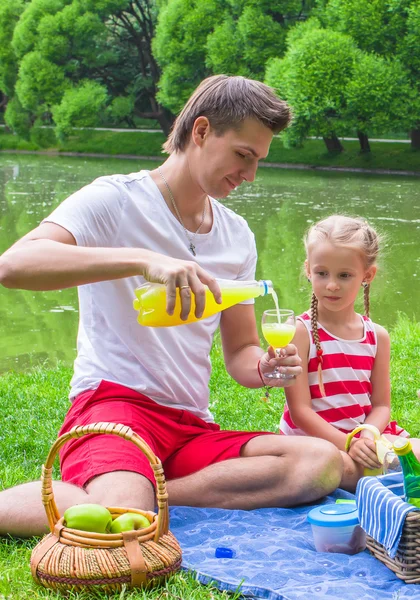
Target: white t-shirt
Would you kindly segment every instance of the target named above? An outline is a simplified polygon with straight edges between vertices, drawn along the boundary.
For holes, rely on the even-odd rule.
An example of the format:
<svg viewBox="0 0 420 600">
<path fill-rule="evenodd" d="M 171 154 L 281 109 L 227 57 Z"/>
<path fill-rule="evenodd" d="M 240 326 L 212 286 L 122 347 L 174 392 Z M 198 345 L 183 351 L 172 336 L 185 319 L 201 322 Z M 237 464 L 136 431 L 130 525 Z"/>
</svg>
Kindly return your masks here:
<svg viewBox="0 0 420 600">
<path fill-rule="evenodd" d="M 211 368 L 209 356 L 213 335 L 219 324 L 220 313 L 199 322 L 174 327 L 160 328 L 143 327 L 137 323 L 137 313 L 133 308 L 134 290 L 146 281 L 140 276 L 83 285 L 78 288 L 80 316 L 77 346 L 78 353 L 75 362 L 70 395 L 71 399 L 83 391 L 96 388 L 102 379 L 121 384 L 146 395 L 162 405 L 186 410 L 207 421 L 214 420 L 208 408 L 209 396 L 208 386 Z M 118 248 L 123 247 L 144 248 L 179 259 L 194 260 L 216 278 L 250 280 L 255 279 L 256 255 L 255 239 L 245 220 L 212 198 L 213 226 L 209 233 L 197 235 L 194 240 L 197 256 L 192 256 L 184 229 L 171 212 L 147 170 L 128 175 L 117 175 L 102 177 L 68 197 L 45 221 L 56 223 L 71 232 L 79 246 Z"/>
</svg>

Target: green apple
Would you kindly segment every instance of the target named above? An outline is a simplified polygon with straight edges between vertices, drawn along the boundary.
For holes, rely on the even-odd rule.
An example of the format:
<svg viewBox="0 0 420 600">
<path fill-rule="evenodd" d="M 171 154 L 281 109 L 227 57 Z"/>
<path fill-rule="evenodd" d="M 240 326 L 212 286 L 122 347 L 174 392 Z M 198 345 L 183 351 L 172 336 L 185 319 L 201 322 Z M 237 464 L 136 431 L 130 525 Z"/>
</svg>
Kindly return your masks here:
<svg viewBox="0 0 420 600">
<path fill-rule="evenodd" d="M 78 504 L 67 509 L 64 514 L 64 525 L 69 528 L 99 533 L 109 533 L 112 521 L 112 515 L 106 507 L 96 504 Z"/>
<path fill-rule="evenodd" d="M 140 514 L 127 512 L 114 519 L 111 525 L 111 533 L 120 533 L 125 531 L 129 531 L 136 530 L 144 528 L 149 527 L 151 523 L 146 517 Z"/>
</svg>

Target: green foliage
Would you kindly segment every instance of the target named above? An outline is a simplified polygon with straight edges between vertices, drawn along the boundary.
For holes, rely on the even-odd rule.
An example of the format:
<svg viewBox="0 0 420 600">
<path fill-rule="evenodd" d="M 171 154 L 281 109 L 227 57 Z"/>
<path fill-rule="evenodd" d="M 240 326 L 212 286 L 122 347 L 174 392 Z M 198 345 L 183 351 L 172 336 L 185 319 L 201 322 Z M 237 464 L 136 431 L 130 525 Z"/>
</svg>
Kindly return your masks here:
<svg viewBox="0 0 420 600">
<path fill-rule="evenodd" d="M 397 51 L 398 55 L 405 66 L 409 70 L 412 82 L 416 86 L 420 89 L 420 2 L 413 3 L 408 12 L 407 27 L 407 31 L 405 36 L 399 40 Z"/>
<path fill-rule="evenodd" d="M 13 38 L 12 44 L 18 58 L 22 58 L 26 54 L 34 50 L 38 39 L 38 26 L 41 20 L 45 15 L 54 14 L 67 4 L 69 0 L 31 0 L 26 3 L 26 7 L 15 28 Z"/>
<path fill-rule="evenodd" d="M 35 123 L 30 132 L 30 139 L 38 148 L 45 149 L 54 148 L 57 142 L 57 140 L 53 128 L 42 127 L 42 121 L 40 121 Z"/>
<path fill-rule="evenodd" d="M 13 131 L 24 139 L 28 139 L 29 135 L 29 131 L 32 124 L 30 116 L 30 113 L 23 108 L 17 96 L 15 96 L 8 102 L 5 114 L 5 122 Z"/>
<path fill-rule="evenodd" d="M 118 97 L 113 99 L 108 109 L 108 113 L 111 119 L 119 122 L 131 115 L 133 111 L 135 100 L 131 95 L 127 97 Z"/>
<path fill-rule="evenodd" d="M 418 417 L 419 400 L 415 392 L 419 388 L 420 374 L 420 323 L 414 322 L 404 315 L 400 314 L 396 325 L 391 332 L 391 355 L 392 417 L 405 427 L 413 437 L 420 437 L 420 423 Z"/>
<path fill-rule="evenodd" d="M 11 42 L 15 26 L 24 8 L 24 4 L 23 0 L 17 0 L 13 2 L 9 0 L 0 0 L 0 90 L 10 97 L 14 94 L 14 87 L 17 76 L 17 60 Z"/>
<path fill-rule="evenodd" d="M 164 128 L 169 128 L 170 116 L 155 101 L 156 84 L 160 74 L 151 51 L 151 45 L 157 13 L 156 0 L 25 0 L 18 0 L 17 7 L 24 3 L 14 19 L 3 19 L 11 24 L 2 28 L 2 15 L 0 3 L 0 41 L 2 35 L 7 39 L 12 38 L 11 46 L 16 56 L 15 72 L 18 68 L 18 79 L 15 88 L 22 106 L 31 113 L 31 121 L 41 118 L 50 123 L 52 106 L 60 106 L 66 90 L 83 88 L 86 79 L 106 88 L 107 102 L 111 103 L 114 98 L 130 98 L 122 110 L 122 102 L 117 102 L 110 110 L 113 122 L 119 123 L 121 118 L 133 126 L 137 117 L 155 117 Z M 99 125 L 106 112 L 97 95 L 88 116 L 84 108 L 81 122 Z M 76 123 L 75 113 L 69 121 L 70 108 L 59 110 L 61 122 L 69 122 L 58 132 L 60 136 L 70 122 Z M 98 113 L 93 117 L 93 107 L 99 108 Z M 130 105 L 131 113 L 126 113 Z M 80 93 L 78 103 L 82 102 Z"/>
<path fill-rule="evenodd" d="M 369 52 L 374 52 L 388 56 L 392 56 L 395 52 L 396 44 L 405 32 L 408 6 L 417 2 L 416 0 L 360 0 L 329 0 L 321 14 L 324 23 L 328 27 L 352 36 L 360 48 Z"/>
<path fill-rule="evenodd" d="M 264 65 L 269 57 L 280 55 L 285 51 L 285 29 L 270 16 L 261 12 L 260 6 L 246 6 L 236 22 L 231 15 L 227 15 L 223 22 L 208 36 L 206 64 L 211 68 L 213 73 L 229 73 L 258 79 L 262 79 L 264 75 Z"/>
<path fill-rule="evenodd" d="M 104 25 L 96 14 L 86 11 L 86 7 L 77 2 L 73 2 L 55 14 L 45 15 L 40 21 L 38 28 L 38 36 L 37 47 L 44 57 L 58 64 L 73 66 L 72 58 L 77 55 L 82 61 L 97 59 L 97 53 L 102 51 L 105 42 L 103 38 L 105 30 Z"/>
<path fill-rule="evenodd" d="M 160 11 L 153 46 L 154 54 L 162 70 L 162 76 L 159 82 L 159 88 L 158 99 L 163 105 L 174 113 L 179 112 L 187 99 L 200 81 L 211 73 L 206 69 L 206 57 L 205 53 L 207 37 L 220 22 L 223 14 L 224 0 L 207 0 L 203 2 L 199 0 L 169 0 L 168 4 Z"/>
<path fill-rule="evenodd" d="M 285 38 L 286 30 L 282 25 L 274 20 L 271 15 L 262 13 L 259 5 L 255 6 L 247 6 L 238 20 L 238 29 L 240 36 L 240 42 L 243 49 L 243 64 L 247 66 L 251 77 L 259 79 L 264 77 L 264 69 L 267 59 L 276 56 L 283 55 L 285 48 Z"/>
<path fill-rule="evenodd" d="M 208 36 L 206 47 L 206 65 L 213 74 L 227 74 L 246 75 L 242 72 L 241 63 L 242 55 L 239 41 L 240 35 L 233 17 L 228 14 L 226 14 L 222 22 L 216 26 L 212 34 Z M 230 39 L 229 45 L 225 42 Z"/>
<path fill-rule="evenodd" d="M 346 101 L 345 90 L 352 78 L 353 65 L 357 58 L 358 51 L 354 42 L 349 36 L 329 30 L 305 27 L 305 36 L 294 36 L 283 59 L 274 59 L 268 63 L 265 82 L 277 90 L 292 106 L 295 124 L 285 132 L 284 138 L 292 145 L 299 145 L 306 135 L 324 136 L 328 137 L 344 133 L 348 125 L 343 118 Z"/>
<path fill-rule="evenodd" d="M 82 81 L 77 87 L 66 90 L 59 105 L 54 106 L 52 110 L 53 117 L 56 124 L 57 133 L 59 138 L 64 138 L 70 133 L 72 126 L 87 127 L 96 125 L 97 116 L 104 108 L 107 101 L 107 93 L 106 88 L 97 82 L 87 81 Z"/>
<path fill-rule="evenodd" d="M 168 0 L 166 6 L 161 10 L 154 43 L 154 53 L 162 69 L 159 97 L 162 103 L 173 111 L 178 112 L 191 93 L 203 78 L 212 74 L 221 73 L 244 76 L 256 79 L 263 79 L 265 64 L 269 58 L 280 56 L 284 53 L 286 31 L 295 21 L 302 9 L 302 2 L 295 0 L 285 0 L 278 2 L 247 0 L 209 0 L 203 3 L 196 0 Z"/>
<path fill-rule="evenodd" d="M 49 109 L 50 107 L 61 99 L 63 93 L 67 86 L 63 68 L 56 65 L 54 63 L 43 57 L 41 53 L 36 50 L 25 55 L 21 62 L 19 70 L 19 78 L 16 84 L 16 92 L 23 108 L 36 114 Z"/>
<path fill-rule="evenodd" d="M 365 134 L 389 130 L 393 126 L 408 130 L 417 121 L 418 98 L 415 90 L 410 87 L 408 74 L 398 60 L 388 60 L 374 54 L 360 53 L 354 65 L 353 76 L 346 87 L 347 113 L 349 123 L 354 119 L 354 127 Z"/>
</svg>

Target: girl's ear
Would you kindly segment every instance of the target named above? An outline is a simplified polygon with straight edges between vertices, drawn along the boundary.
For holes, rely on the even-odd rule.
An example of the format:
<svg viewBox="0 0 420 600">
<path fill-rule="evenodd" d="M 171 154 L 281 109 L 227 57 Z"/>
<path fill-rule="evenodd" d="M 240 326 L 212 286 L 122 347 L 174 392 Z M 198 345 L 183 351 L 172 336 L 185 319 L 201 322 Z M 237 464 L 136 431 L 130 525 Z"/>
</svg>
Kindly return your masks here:
<svg viewBox="0 0 420 600">
<path fill-rule="evenodd" d="M 377 270 L 377 269 L 376 265 L 372 265 L 366 272 L 364 278 L 364 283 L 370 284 L 373 280 L 376 274 Z"/>
</svg>

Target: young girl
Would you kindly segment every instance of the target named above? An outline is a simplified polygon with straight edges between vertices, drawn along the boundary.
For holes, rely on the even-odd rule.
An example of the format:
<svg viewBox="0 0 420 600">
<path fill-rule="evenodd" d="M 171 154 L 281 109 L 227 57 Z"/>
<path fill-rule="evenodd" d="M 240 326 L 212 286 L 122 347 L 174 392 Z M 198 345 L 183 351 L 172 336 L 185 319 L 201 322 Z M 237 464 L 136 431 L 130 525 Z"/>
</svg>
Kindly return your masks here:
<svg viewBox="0 0 420 600">
<path fill-rule="evenodd" d="M 381 466 L 377 456 L 373 433 L 366 429 L 352 439 L 347 455 L 345 451 L 349 433 L 362 424 L 372 424 L 391 441 L 397 437 L 410 435 L 394 421 L 390 422 L 390 340 L 386 330 L 369 319 L 369 291 L 377 269 L 376 264 L 379 248 L 379 236 L 364 219 L 333 215 L 310 227 L 305 240 L 306 255 L 305 270 L 313 290 L 310 310 L 298 317 L 294 342 L 302 359 L 303 372 L 294 386 L 286 389 L 287 402 L 280 424 L 280 432 L 286 435 L 305 435 L 319 437 L 330 441 L 343 451 L 344 471 L 341 487 L 353 490 L 364 469 L 377 469 Z M 354 304 L 362 287 L 364 296 L 364 317 L 355 312 Z M 413 450 L 420 456 L 420 440 L 413 440 Z"/>
</svg>

